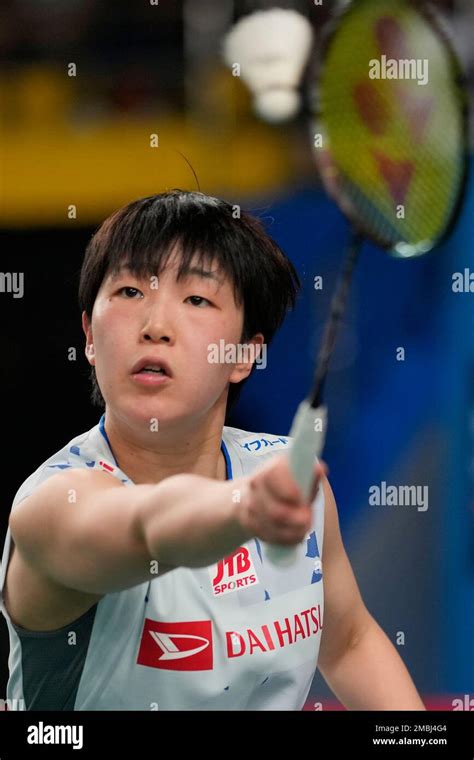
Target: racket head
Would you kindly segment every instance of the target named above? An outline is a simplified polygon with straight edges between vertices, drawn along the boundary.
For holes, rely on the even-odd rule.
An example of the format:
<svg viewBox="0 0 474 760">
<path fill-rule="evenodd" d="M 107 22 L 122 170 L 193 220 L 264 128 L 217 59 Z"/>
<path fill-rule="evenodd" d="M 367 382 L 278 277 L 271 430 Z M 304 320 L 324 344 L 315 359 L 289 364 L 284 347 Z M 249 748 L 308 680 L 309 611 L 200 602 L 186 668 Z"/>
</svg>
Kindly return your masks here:
<svg viewBox="0 0 474 760">
<path fill-rule="evenodd" d="M 412 0 L 358 0 L 344 8 L 331 24 L 322 47 L 320 73 L 311 103 L 313 136 L 321 135 L 321 144 L 314 147 L 314 155 L 325 189 L 359 233 L 397 257 L 408 258 L 426 253 L 445 240 L 454 227 L 462 205 L 468 173 L 468 100 L 464 75 L 444 24 L 432 8 L 422 7 Z M 427 83 L 419 85 L 420 78 L 371 78 L 370 73 L 380 76 L 395 72 L 389 60 L 415 61 L 418 73 L 422 73 L 420 62 L 427 61 Z M 414 64 L 410 63 L 394 73 L 415 72 Z M 379 71 L 373 61 L 380 62 Z"/>
</svg>

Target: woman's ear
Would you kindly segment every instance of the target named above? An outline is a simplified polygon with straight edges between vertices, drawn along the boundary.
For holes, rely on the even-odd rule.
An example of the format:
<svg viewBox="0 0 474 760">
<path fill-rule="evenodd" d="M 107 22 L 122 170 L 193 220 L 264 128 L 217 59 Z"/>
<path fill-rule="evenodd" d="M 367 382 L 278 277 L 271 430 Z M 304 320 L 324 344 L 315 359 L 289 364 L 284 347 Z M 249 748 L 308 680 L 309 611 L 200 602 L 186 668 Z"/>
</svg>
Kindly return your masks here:
<svg viewBox="0 0 474 760">
<path fill-rule="evenodd" d="M 87 313 L 84 311 L 82 314 L 82 325 L 86 338 L 85 354 L 87 359 L 92 366 L 95 364 L 95 355 L 92 332 L 91 325 L 88 318 Z"/>
<path fill-rule="evenodd" d="M 260 364 L 264 369 L 266 365 L 266 346 L 264 342 L 264 335 L 261 333 L 256 333 L 252 339 L 247 341 L 243 344 L 238 344 L 237 349 L 237 361 L 229 379 L 230 382 L 239 382 L 248 377 L 254 364 Z M 262 355 L 264 359 L 264 364 L 262 361 Z"/>
</svg>

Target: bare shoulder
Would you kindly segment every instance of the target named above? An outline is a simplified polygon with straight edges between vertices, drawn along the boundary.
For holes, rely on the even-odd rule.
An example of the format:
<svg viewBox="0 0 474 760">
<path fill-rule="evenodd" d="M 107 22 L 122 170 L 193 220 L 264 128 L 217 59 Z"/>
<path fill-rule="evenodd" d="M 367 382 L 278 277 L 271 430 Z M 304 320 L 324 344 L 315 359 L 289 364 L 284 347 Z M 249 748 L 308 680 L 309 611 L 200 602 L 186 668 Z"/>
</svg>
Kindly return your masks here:
<svg viewBox="0 0 474 760">
<path fill-rule="evenodd" d="M 28 630 L 41 631 L 55 630 L 77 619 L 101 599 L 102 595 L 84 592 L 66 587 L 48 577 L 33 560 L 33 545 L 38 552 L 49 543 L 53 551 L 62 522 L 67 523 L 67 504 L 76 504 L 79 508 L 91 498 L 96 491 L 125 486 L 113 476 L 101 471 L 75 468 L 54 475 L 35 489 L 32 494 L 16 505 L 10 517 L 9 525 L 13 540 L 4 589 L 5 605 L 12 620 L 15 624 Z"/>
<path fill-rule="evenodd" d="M 51 631 L 62 627 L 75 620 L 88 611 L 102 596 L 77 591 L 60 585 L 47 578 L 34 567 L 28 563 L 13 544 L 4 587 L 4 599 L 6 608 L 13 622 L 22 628 L 32 631 Z"/>
<path fill-rule="evenodd" d="M 30 537 L 34 539 L 34 544 L 38 543 L 46 532 L 48 527 L 56 527 L 60 523 L 67 522 L 73 511 L 67 509 L 67 505 L 85 505 L 98 492 L 109 489 L 124 487 L 122 483 L 115 477 L 103 471 L 85 469 L 81 468 L 73 468 L 59 472 L 42 483 L 28 496 L 15 506 L 10 515 L 9 526 L 13 537 L 22 552 L 22 545 L 27 544 Z"/>
</svg>

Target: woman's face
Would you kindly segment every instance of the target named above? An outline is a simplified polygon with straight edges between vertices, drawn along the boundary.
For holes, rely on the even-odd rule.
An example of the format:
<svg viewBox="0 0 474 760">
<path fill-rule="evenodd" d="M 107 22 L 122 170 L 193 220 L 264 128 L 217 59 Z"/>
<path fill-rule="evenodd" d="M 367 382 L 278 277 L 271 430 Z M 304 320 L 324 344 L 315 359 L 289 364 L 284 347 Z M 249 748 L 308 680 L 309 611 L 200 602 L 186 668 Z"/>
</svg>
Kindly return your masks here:
<svg viewBox="0 0 474 760">
<path fill-rule="evenodd" d="M 243 308 L 236 305 L 231 284 L 214 265 L 194 265 L 179 282 L 176 278 L 178 262 L 175 256 L 159 277 L 138 279 L 125 270 L 105 278 L 95 300 L 90 325 L 84 312 L 83 325 L 87 337 L 86 354 L 90 364 L 95 366 L 97 379 L 108 408 L 131 424 L 139 422 L 149 426 L 152 420 L 158 420 L 158 426 L 203 418 L 219 402 L 225 406 L 228 382 L 238 382 L 249 375 L 253 363 L 217 363 L 209 361 L 210 347 L 223 340 L 226 344 L 239 344 L 243 325 Z M 144 359 L 167 362 L 171 374 L 166 377 L 152 373 L 134 373 L 134 367 Z M 259 333 L 252 342 L 259 344 L 264 340 Z"/>
</svg>

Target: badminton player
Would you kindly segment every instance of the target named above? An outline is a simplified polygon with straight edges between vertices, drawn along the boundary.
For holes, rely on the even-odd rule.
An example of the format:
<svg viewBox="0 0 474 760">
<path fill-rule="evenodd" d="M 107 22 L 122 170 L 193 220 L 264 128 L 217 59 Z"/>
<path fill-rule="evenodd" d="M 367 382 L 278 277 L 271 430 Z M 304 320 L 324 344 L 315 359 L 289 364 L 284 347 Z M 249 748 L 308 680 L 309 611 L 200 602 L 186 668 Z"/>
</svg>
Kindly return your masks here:
<svg viewBox="0 0 474 760">
<path fill-rule="evenodd" d="M 28 477 L 15 495 L 3 554 L 0 593 L 10 639 L 8 698 L 27 710 L 302 710 L 317 666 L 336 696 L 350 710 L 424 710 L 424 706 L 396 649 L 366 609 L 341 540 L 336 507 L 324 465 L 315 461 L 313 494 L 306 503 L 288 468 L 287 455 L 292 440 L 285 436 L 237 429 L 225 424 L 227 412 L 296 298 L 299 282 L 294 267 L 256 219 L 242 212 L 237 219 L 229 203 L 195 192 L 172 191 L 133 202 L 106 219 L 87 247 L 80 280 L 80 304 L 93 385 L 92 400 L 105 410 L 97 425 L 71 440 Z M 287 567 L 275 566 L 266 555 L 269 544 L 298 547 L 294 563 Z M 225 345 L 225 358 L 212 359 L 211 348 Z M 242 345 L 252 348 L 250 355 L 226 350 Z"/>
</svg>

